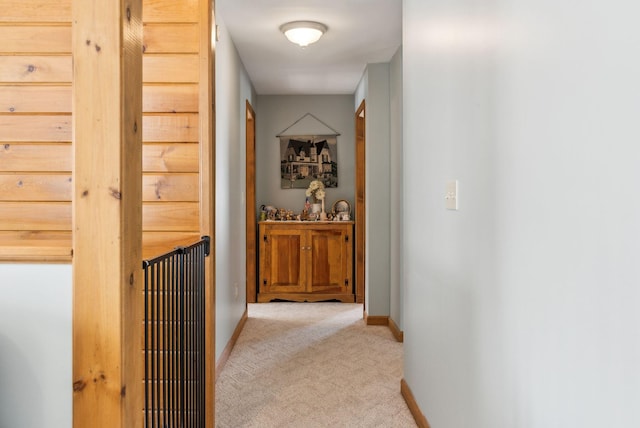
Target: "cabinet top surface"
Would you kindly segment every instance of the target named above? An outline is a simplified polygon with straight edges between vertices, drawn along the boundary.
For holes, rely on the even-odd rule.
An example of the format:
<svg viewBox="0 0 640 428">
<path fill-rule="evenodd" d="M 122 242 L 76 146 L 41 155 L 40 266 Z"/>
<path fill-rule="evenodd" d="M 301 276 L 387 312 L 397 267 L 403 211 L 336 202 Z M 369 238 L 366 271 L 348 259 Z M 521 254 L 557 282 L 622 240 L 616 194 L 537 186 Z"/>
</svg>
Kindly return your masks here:
<svg viewBox="0 0 640 428">
<path fill-rule="evenodd" d="M 298 226 L 303 225 L 311 226 L 324 225 L 352 225 L 356 222 L 352 221 L 272 221 L 267 220 L 257 222 L 262 225 L 262 224 L 269 225 L 294 225 Z"/>
</svg>

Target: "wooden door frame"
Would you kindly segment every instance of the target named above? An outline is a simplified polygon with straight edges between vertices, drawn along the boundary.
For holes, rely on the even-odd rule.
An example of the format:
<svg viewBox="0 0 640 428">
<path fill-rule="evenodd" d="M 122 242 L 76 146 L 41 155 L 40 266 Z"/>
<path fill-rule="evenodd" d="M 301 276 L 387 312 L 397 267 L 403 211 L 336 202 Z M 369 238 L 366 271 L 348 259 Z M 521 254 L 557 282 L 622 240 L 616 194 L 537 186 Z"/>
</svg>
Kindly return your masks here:
<svg viewBox="0 0 640 428">
<path fill-rule="evenodd" d="M 247 99 L 246 104 L 246 185 L 245 193 L 246 195 L 246 303 L 255 303 L 257 298 L 257 289 L 256 285 L 257 277 L 256 224 L 256 166 L 255 143 L 255 112 Z"/>
<path fill-rule="evenodd" d="M 355 114 L 355 144 L 356 148 L 355 159 L 355 293 L 356 303 L 365 303 L 365 262 L 366 228 L 366 137 L 365 99 L 363 100 L 359 106 Z"/>
<path fill-rule="evenodd" d="M 205 355 L 207 356 L 205 366 L 205 424 L 203 428 L 213 428 L 215 424 L 215 326 L 216 322 L 215 293 L 215 265 L 216 261 L 215 228 L 215 184 L 215 126 L 216 118 L 213 106 L 215 98 L 215 48 L 212 44 L 212 35 L 215 28 L 214 2 L 207 0 L 198 0 L 199 44 L 199 94 L 198 109 L 200 138 L 199 139 L 200 203 L 199 214 L 201 235 L 213 237 L 209 256 L 205 260 L 205 276 L 207 283 L 205 294 Z"/>
</svg>

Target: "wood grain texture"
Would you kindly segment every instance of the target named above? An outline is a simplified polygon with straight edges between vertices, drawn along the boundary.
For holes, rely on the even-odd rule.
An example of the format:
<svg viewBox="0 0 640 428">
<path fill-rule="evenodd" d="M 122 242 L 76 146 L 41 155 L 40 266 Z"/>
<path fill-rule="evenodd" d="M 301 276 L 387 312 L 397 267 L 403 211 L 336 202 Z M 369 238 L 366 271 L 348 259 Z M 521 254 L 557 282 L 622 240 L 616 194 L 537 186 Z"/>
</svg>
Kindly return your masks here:
<svg viewBox="0 0 640 428">
<path fill-rule="evenodd" d="M 26 86 L 22 85 L 18 86 L 16 85 L 0 86 L 0 112 L 7 113 L 71 113 L 72 90 L 70 84 L 53 86 L 49 85 Z"/>
<path fill-rule="evenodd" d="M 0 231 L 0 261 L 23 262 L 71 262 L 72 256 L 72 244 L 71 231 L 33 231 Z"/>
<path fill-rule="evenodd" d="M 168 203 L 154 203 L 148 202 L 143 204 L 143 222 L 142 226 L 144 231 L 199 231 L 199 203 L 190 202 Z"/>
<path fill-rule="evenodd" d="M 68 143 L 45 144 L 27 143 L 5 143 L 0 145 L 0 172 L 67 172 L 72 170 L 72 146 Z"/>
<path fill-rule="evenodd" d="M 70 180 L 72 165 L 71 136 L 71 79 L 72 73 L 71 50 L 71 0 L 2 0 L 0 10 L 0 142 L 0 260 L 15 262 L 71 262 L 71 202 L 72 184 Z"/>
<path fill-rule="evenodd" d="M 143 60 L 143 78 L 145 83 L 197 83 L 199 79 L 198 69 L 199 59 L 197 54 L 145 54 Z"/>
<path fill-rule="evenodd" d="M 234 331 L 229 341 L 225 347 L 217 361 L 216 368 L 216 380 L 217 382 L 218 375 L 221 371 L 226 363 L 245 325 L 248 318 L 248 312 L 246 308 Z"/>
<path fill-rule="evenodd" d="M 389 317 L 387 316 L 373 316 L 367 315 L 365 316 L 366 324 L 369 325 L 384 326 L 388 326 L 389 322 Z"/>
<path fill-rule="evenodd" d="M 282 300 L 300 302 L 312 302 L 335 301 L 339 301 L 345 303 L 354 303 L 355 299 L 353 294 L 344 294 L 338 293 L 334 294 L 326 293 L 319 294 L 307 293 L 283 292 L 265 293 L 260 292 L 257 299 L 258 303 L 267 303 L 276 300 Z"/>
<path fill-rule="evenodd" d="M 355 116 L 356 138 L 356 147 L 355 160 L 356 164 L 355 173 L 355 191 L 356 195 L 355 212 L 355 278 L 356 284 L 355 291 L 357 303 L 364 303 L 365 297 L 365 259 L 366 237 L 366 196 L 365 192 L 366 184 L 366 159 L 365 155 L 366 151 L 365 101 L 363 100 L 357 110 Z"/>
<path fill-rule="evenodd" d="M 143 5 L 143 20 L 145 23 L 152 22 L 197 22 L 202 16 L 199 10 L 199 0 L 144 0 Z"/>
<path fill-rule="evenodd" d="M 2 21 L 13 22 L 71 22 L 71 0 L 3 0 L 3 12 Z M 198 22 L 198 0 L 184 0 L 180 1 L 170 0 L 143 0 L 143 22 Z"/>
<path fill-rule="evenodd" d="M 71 82 L 72 78 L 72 62 L 71 55 L 59 56 L 31 55 L 17 55 L 15 56 L 0 56 L 0 82 L 17 83 L 52 83 Z"/>
<path fill-rule="evenodd" d="M 199 202 L 199 176 L 195 173 L 190 174 L 145 174 L 143 177 L 143 201 L 150 202 L 157 202 L 161 201 L 168 202 Z M 0 179 L 0 189 L 2 183 Z"/>
<path fill-rule="evenodd" d="M 388 324 L 389 328 L 394 336 L 398 342 L 403 342 L 403 336 L 404 338 L 403 332 L 391 317 L 389 317 Z"/>
<path fill-rule="evenodd" d="M 210 255 L 205 260 L 205 275 L 207 283 L 205 289 L 205 323 L 207 327 L 205 334 L 205 344 L 206 354 L 210 356 L 206 361 L 205 368 L 205 395 L 206 407 L 205 428 L 215 428 L 215 357 L 216 307 L 215 303 L 216 285 L 215 276 L 216 255 L 215 222 L 215 206 L 216 202 L 215 191 L 215 123 L 216 119 L 213 108 L 215 89 L 215 48 L 212 44 L 215 28 L 215 1 L 203 0 L 198 0 L 199 46 L 199 125 L 200 147 L 199 157 L 200 163 L 200 235 L 210 236 L 212 240 Z"/>
<path fill-rule="evenodd" d="M 143 149 L 143 170 L 146 172 L 199 172 L 199 144 L 186 144 L 176 143 L 174 144 L 144 144 Z"/>
<path fill-rule="evenodd" d="M 60 231 L 66 231 L 71 230 L 72 211 L 70 202 L 0 202 L 0 218 L 2 222 L 0 226 L 1 230 L 14 231 L 35 231 L 39 230 Z"/>
<path fill-rule="evenodd" d="M 256 165 L 255 142 L 255 113 L 250 103 L 246 100 L 246 121 L 245 125 L 246 129 L 246 140 L 245 144 L 246 156 L 246 245 L 246 297 L 247 303 L 255 303 L 257 296 L 256 292 L 257 288 L 257 246 L 256 242 L 257 238 L 256 199 Z"/>
<path fill-rule="evenodd" d="M 178 246 L 188 245 L 200 240 L 200 233 L 196 232 L 143 232 L 143 258 L 146 259 L 160 255 L 173 250 Z"/>
<path fill-rule="evenodd" d="M 352 251 L 351 226 L 330 231 L 326 230 L 317 232 L 312 230 L 308 233 L 309 259 L 311 269 L 308 275 L 307 290 L 313 293 L 352 293 L 352 264 L 351 257 Z"/>
<path fill-rule="evenodd" d="M 175 113 L 198 113 L 198 86 L 194 84 L 146 84 L 143 88 L 143 111 L 146 113 L 160 112 Z"/>
<path fill-rule="evenodd" d="M 0 134 L 0 142 L 70 142 L 72 135 L 71 128 L 72 120 L 71 115 L 0 115 L 0 128 L 2 131 Z"/>
<path fill-rule="evenodd" d="M 410 388 L 405 379 L 401 379 L 401 393 L 410 411 L 414 418 L 416 423 L 419 428 L 431 428 L 426 418 L 420 409 Z"/>
<path fill-rule="evenodd" d="M 71 22 L 71 0 L 2 0 L 2 14 L 0 21 L 11 22 L 30 22 L 34 23 L 39 22 Z"/>
<path fill-rule="evenodd" d="M 0 184 L 3 194 L 0 201 L 10 202 L 47 201 L 68 201 L 71 188 L 66 175 L 51 175 L 51 171 L 69 173 L 72 168 L 72 147 L 68 143 L 71 139 L 71 59 L 71 1 L 27 1 L 9 2 L 10 13 L 0 19 L 14 24 L 0 25 L 1 53 L 15 53 L 20 55 L 0 57 L 0 81 L 19 83 L 0 86 L 0 111 L 24 115 L 0 116 L 0 141 L 5 142 L 0 149 Z M 180 1 L 144 1 L 144 17 L 149 23 L 142 31 L 147 54 L 188 53 L 192 55 L 146 55 L 144 60 L 149 80 L 158 80 L 158 84 L 144 85 L 144 110 L 153 113 L 197 113 L 199 109 L 199 79 L 198 54 L 200 47 L 199 1 L 188 0 Z M 196 114 L 182 117 L 147 116 L 143 122 L 145 138 L 150 142 L 189 142 L 195 144 L 145 144 L 143 168 L 151 174 L 145 175 L 143 197 L 144 201 L 183 202 L 198 202 L 200 189 L 195 174 L 187 175 L 182 173 L 199 173 L 199 118 Z M 41 217 L 35 213 L 25 217 L 33 227 L 49 227 L 47 221 L 38 226 L 33 219 Z M 184 206 L 169 208 L 166 218 L 185 210 Z M 161 228 L 153 214 L 149 222 L 154 229 Z M 178 227 L 174 218 L 164 229 L 174 229 Z M 167 236 L 169 246 L 176 241 L 171 236 Z M 189 82 L 167 85 L 166 81 Z M 37 205 L 23 205 L 22 210 Z M 10 227 L 18 227 L 13 219 Z M 153 213 L 158 210 L 151 208 L 147 211 Z M 205 27 L 211 25 L 207 17 Z M 152 247 L 160 248 L 156 241 Z M 18 209 L 11 206 L 11 213 Z"/>
<path fill-rule="evenodd" d="M 142 104 L 142 4 L 141 0 L 120 0 L 112 3 L 99 0 L 73 0 L 73 46 L 74 166 L 73 283 L 73 427 L 103 427 L 138 428 L 142 426 L 142 360 L 139 346 L 142 300 L 141 240 L 142 228 L 141 204 Z"/>
<path fill-rule="evenodd" d="M 71 54 L 71 25 L 8 25 L 4 26 L 0 25 L 0 54 L 23 53 L 42 54 L 42 53 L 59 54 Z"/>
<path fill-rule="evenodd" d="M 11 1 L 4 0 L 0 20 L 0 53 L 9 54 L 0 57 L 0 84 L 0 100 L 0 120 L 0 190 L 0 202 L 25 202 L 68 201 L 69 185 L 60 173 L 69 174 L 72 168 L 71 124 L 72 95 L 71 80 L 72 70 L 71 53 L 72 49 L 71 0 L 39 0 Z M 142 122 L 145 141 L 143 166 L 145 171 L 143 200 L 158 202 L 198 202 L 201 194 L 209 195 L 212 184 L 212 170 L 198 182 L 193 180 L 201 170 L 200 140 L 207 142 L 208 153 L 212 153 L 212 103 L 211 5 L 203 0 L 144 0 L 144 26 L 142 30 L 145 48 L 143 78 L 151 82 L 143 86 L 144 110 L 149 113 Z M 165 218 L 184 211 L 184 207 L 172 207 Z M 154 229 L 162 228 L 153 215 L 150 223 Z M 178 227 L 174 218 L 165 229 L 174 229 Z M 157 115 L 153 113 L 188 113 L 188 115 Z M 102 57 L 109 45 L 105 44 L 97 57 Z M 96 42 L 84 43 L 98 51 Z M 209 113 L 200 118 L 200 108 Z M 170 246 L 174 237 L 167 236 Z M 175 232 L 156 232 L 170 234 Z"/>
<path fill-rule="evenodd" d="M 72 179 L 71 174 L 24 174 L 16 173 L 4 174 L 0 173 L 0 193 L 3 201 L 65 201 L 70 202 L 72 197 Z"/>
<path fill-rule="evenodd" d="M 193 53 L 197 54 L 199 48 L 198 25 L 194 23 L 182 24 L 172 24 L 164 23 L 162 24 L 146 24 L 144 27 L 143 50 L 144 54 L 163 53 Z"/>
<path fill-rule="evenodd" d="M 198 114 L 184 113 L 186 114 L 158 115 L 145 115 L 143 118 L 143 139 L 145 143 L 150 142 L 199 142 Z"/>
<path fill-rule="evenodd" d="M 339 296 L 341 301 L 354 301 L 352 278 L 352 222 L 277 222 L 261 221 L 259 225 L 260 267 L 258 284 L 259 288 L 258 301 L 263 302 L 276 298 L 299 301 L 317 301 L 334 299 Z"/>
</svg>

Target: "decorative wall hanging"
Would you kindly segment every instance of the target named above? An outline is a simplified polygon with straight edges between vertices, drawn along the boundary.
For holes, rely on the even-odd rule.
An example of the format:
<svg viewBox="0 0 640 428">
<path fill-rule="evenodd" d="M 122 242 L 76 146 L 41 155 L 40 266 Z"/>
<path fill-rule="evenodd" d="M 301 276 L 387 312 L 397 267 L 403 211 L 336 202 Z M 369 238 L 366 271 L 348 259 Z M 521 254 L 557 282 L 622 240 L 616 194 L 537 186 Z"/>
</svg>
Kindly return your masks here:
<svg viewBox="0 0 640 428">
<path fill-rule="evenodd" d="M 312 180 L 321 180 L 326 188 L 338 188 L 337 137 L 339 133 L 322 121 L 310 113 L 307 113 L 276 136 L 280 139 L 280 157 L 281 189 L 307 189 Z M 330 132 L 322 134 L 308 134 L 298 133 L 287 135 L 284 134 L 307 117 L 311 117 L 328 129 Z"/>
</svg>

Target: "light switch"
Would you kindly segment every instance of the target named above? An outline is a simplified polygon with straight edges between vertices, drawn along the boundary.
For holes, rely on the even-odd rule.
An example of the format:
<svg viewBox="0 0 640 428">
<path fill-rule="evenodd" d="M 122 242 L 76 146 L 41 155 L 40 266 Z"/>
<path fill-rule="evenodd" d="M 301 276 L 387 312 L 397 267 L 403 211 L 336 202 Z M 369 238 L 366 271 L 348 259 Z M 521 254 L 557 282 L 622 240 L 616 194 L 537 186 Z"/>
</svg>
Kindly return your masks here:
<svg viewBox="0 0 640 428">
<path fill-rule="evenodd" d="M 452 210 L 458 210 L 458 180 L 450 180 L 446 182 L 445 197 L 445 208 Z"/>
</svg>

